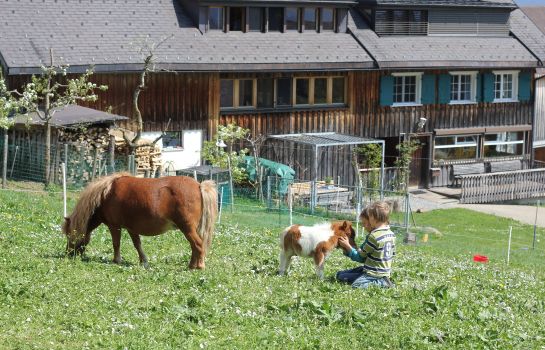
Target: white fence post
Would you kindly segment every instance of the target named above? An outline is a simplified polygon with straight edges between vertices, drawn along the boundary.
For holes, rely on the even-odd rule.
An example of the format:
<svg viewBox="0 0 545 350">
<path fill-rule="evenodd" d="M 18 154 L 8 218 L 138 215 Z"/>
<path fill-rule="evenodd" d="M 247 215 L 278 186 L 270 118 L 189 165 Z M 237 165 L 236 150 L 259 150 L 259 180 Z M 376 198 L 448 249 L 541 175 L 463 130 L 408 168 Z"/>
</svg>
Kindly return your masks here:
<svg viewBox="0 0 545 350">
<path fill-rule="evenodd" d="M 509 266 L 510 258 L 510 249 L 511 245 L 512 231 L 512 226 L 510 226 L 509 233 L 508 246 L 507 259 L 507 263 Z"/>
<path fill-rule="evenodd" d="M 64 163 L 61 163 L 62 174 L 63 194 L 63 213 L 64 217 L 67 217 L 67 200 L 66 181 L 66 163 L 62 162 Z"/>
</svg>

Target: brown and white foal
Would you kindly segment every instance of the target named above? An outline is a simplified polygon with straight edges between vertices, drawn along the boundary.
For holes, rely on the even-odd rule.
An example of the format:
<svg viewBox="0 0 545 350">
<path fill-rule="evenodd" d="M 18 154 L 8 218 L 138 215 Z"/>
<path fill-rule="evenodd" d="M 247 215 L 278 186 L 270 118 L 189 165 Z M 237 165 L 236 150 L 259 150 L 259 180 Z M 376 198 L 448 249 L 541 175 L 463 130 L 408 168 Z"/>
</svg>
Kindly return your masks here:
<svg viewBox="0 0 545 350">
<path fill-rule="evenodd" d="M 293 225 L 285 229 L 280 236 L 280 244 L 281 248 L 279 274 L 282 275 L 286 273 L 290 265 L 291 259 L 294 255 L 305 257 L 312 257 L 315 263 L 316 273 L 319 278 L 323 278 L 325 257 L 334 249 L 338 247 L 338 239 L 343 236 L 348 237 L 351 245 L 355 247 L 355 232 L 350 221 L 343 221 L 339 222 L 327 223 L 310 226 Z"/>
</svg>

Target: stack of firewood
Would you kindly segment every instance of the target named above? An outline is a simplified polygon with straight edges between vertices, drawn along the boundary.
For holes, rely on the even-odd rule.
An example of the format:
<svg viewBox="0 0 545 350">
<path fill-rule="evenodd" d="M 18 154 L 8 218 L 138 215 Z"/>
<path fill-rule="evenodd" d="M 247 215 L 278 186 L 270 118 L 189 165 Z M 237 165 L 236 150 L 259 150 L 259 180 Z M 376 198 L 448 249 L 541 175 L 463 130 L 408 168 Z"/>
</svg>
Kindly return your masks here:
<svg viewBox="0 0 545 350">
<path fill-rule="evenodd" d="M 155 145 L 149 140 L 142 139 L 138 141 L 138 146 L 135 150 L 135 159 L 137 175 L 143 175 L 147 174 L 152 175 L 162 166 L 161 151 L 158 145 Z M 118 131 L 111 132 L 111 134 L 115 136 L 116 154 L 124 155 L 128 155 L 130 152 L 129 148 L 125 140 L 124 140 L 122 132 Z M 127 131 L 125 136 L 129 139 L 134 138 L 134 134 Z"/>
<path fill-rule="evenodd" d="M 102 127 L 93 127 L 84 130 L 76 129 L 69 129 L 59 130 L 59 142 L 64 143 L 82 145 L 88 145 L 93 147 L 107 150 L 109 143 L 109 129 Z"/>
</svg>

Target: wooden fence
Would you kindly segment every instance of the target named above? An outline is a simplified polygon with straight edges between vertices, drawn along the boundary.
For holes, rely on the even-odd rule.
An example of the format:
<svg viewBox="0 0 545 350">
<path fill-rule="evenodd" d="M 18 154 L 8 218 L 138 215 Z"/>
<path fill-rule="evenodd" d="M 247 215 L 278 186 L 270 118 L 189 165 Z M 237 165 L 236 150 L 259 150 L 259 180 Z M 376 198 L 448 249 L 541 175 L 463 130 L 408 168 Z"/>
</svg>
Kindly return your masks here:
<svg viewBox="0 0 545 350">
<path fill-rule="evenodd" d="M 461 176 L 461 191 L 460 202 L 465 204 L 476 203 L 488 203 L 513 200 L 545 197 L 545 169 L 533 169 L 527 170 L 481 174 L 465 175 Z"/>
</svg>

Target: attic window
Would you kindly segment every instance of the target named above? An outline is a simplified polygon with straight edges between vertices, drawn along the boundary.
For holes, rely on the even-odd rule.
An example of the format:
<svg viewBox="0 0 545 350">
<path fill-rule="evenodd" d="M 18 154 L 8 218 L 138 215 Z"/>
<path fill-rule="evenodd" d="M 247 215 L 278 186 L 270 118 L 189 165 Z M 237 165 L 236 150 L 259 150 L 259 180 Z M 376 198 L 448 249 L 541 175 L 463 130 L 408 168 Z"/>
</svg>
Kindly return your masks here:
<svg viewBox="0 0 545 350">
<path fill-rule="evenodd" d="M 241 7 L 232 7 L 230 8 L 229 9 L 229 31 L 242 31 L 245 26 L 245 8 Z"/>
<path fill-rule="evenodd" d="M 283 32 L 284 20 L 284 8 L 278 7 L 272 7 L 268 9 L 269 14 L 268 18 L 269 26 L 269 31 L 274 32 Z"/>
<path fill-rule="evenodd" d="M 303 18 L 304 30 L 307 31 L 316 31 L 317 29 L 317 19 L 316 21 L 317 13 L 317 9 L 315 8 L 305 8 L 303 11 Z"/>
<path fill-rule="evenodd" d="M 322 8 L 321 15 L 321 27 L 322 31 L 333 31 L 334 29 L 334 10 L 331 8 Z"/>
<path fill-rule="evenodd" d="M 256 32 L 261 32 L 263 29 L 264 12 L 264 8 L 255 7 L 251 7 L 249 10 L 249 31 Z"/>
<path fill-rule="evenodd" d="M 224 8 L 222 7 L 210 7 L 208 11 L 209 30 L 223 30 L 224 28 Z"/>
<path fill-rule="evenodd" d="M 379 35 L 427 35 L 428 29 L 428 12 L 425 10 L 375 10 L 375 32 Z"/>
</svg>

